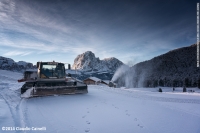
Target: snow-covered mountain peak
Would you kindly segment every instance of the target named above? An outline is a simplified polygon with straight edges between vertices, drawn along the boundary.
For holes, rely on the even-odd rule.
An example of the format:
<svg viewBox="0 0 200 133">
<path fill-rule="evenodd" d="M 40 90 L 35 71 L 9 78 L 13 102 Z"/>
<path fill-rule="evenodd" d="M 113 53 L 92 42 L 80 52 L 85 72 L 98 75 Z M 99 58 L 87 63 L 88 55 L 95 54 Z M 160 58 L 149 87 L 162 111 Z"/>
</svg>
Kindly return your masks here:
<svg viewBox="0 0 200 133">
<path fill-rule="evenodd" d="M 33 64 L 31 63 L 25 62 L 23 61 L 15 62 L 13 59 L 0 56 L 0 69 L 7 70 L 18 71 L 22 71 L 26 69 L 34 68 Z"/>
<path fill-rule="evenodd" d="M 102 60 L 114 60 L 112 59 L 116 60 L 116 58 L 115 57 L 111 57 L 109 58 L 105 58 Z"/>
<path fill-rule="evenodd" d="M 90 51 L 86 51 L 88 52 L 84 52 L 84 53 L 79 55 L 75 58 L 74 63 L 72 67 L 74 69 L 79 69 L 85 71 L 103 71 L 114 72 L 117 68 L 123 64 L 122 62 L 117 59 L 113 57 L 109 58 L 104 58 L 106 59 L 101 60 L 97 57 L 95 57 L 95 54 Z"/>
<path fill-rule="evenodd" d="M 91 51 L 87 51 L 82 54 L 89 55 L 93 55 L 95 54 Z"/>
<path fill-rule="evenodd" d="M 21 65 L 25 67 L 28 63 L 24 61 L 20 61 L 15 63 L 19 64 L 17 65 Z"/>
</svg>

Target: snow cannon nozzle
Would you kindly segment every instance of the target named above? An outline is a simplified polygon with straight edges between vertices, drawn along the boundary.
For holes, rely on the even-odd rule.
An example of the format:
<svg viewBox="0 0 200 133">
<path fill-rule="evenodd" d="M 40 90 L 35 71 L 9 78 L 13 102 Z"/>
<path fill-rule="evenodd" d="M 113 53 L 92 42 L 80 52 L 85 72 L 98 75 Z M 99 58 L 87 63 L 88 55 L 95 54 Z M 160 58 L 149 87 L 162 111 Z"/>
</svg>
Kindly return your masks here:
<svg viewBox="0 0 200 133">
<path fill-rule="evenodd" d="M 116 82 L 115 84 L 113 80 L 112 79 L 109 83 L 109 87 L 114 87 L 115 89 L 116 86 Z"/>
</svg>

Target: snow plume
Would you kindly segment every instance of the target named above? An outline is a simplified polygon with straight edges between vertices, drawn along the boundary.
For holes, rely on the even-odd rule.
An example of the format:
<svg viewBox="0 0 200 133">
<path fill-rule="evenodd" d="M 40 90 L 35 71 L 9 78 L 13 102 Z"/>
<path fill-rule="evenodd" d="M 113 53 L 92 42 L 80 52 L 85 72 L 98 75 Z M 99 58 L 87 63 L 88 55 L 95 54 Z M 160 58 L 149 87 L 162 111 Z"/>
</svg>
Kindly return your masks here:
<svg viewBox="0 0 200 133">
<path fill-rule="evenodd" d="M 118 87 L 124 86 L 130 88 L 128 87 L 133 87 L 136 85 L 134 85 L 135 83 L 133 82 L 134 80 L 135 71 L 132 71 L 132 68 L 131 68 L 126 65 L 122 65 L 122 66 L 118 68 L 114 75 L 112 79 L 112 82 L 114 82 L 118 84 Z"/>
<path fill-rule="evenodd" d="M 122 87 L 123 86 L 128 88 L 135 87 L 144 87 L 145 85 L 146 80 L 148 73 L 147 69 L 148 70 L 150 69 L 146 68 L 145 68 L 141 66 L 139 65 L 141 64 L 137 65 L 136 65 L 132 67 L 127 67 L 129 66 L 124 65 L 117 69 L 117 70 L 114 75 L 112 79 L 112 83 L 113 82 L 117 83 L 118 87 Z"/>
<path fill-rule="evenodd" d="M 144 87 L 145 79 L 146 74 L 145 76 L 146 72 L 146 71 L 142 71 L 140 75 L 138 77 L 137 87 Z"/>
<path fill-rule="evenodd" d="M 121 65 L 116 71 L 114 75 L 113 76 L 112 80 L 111 81 L 115 82 L 115 81 L 127 72 L 130 68 L 126 65 Z"/>
</svg>

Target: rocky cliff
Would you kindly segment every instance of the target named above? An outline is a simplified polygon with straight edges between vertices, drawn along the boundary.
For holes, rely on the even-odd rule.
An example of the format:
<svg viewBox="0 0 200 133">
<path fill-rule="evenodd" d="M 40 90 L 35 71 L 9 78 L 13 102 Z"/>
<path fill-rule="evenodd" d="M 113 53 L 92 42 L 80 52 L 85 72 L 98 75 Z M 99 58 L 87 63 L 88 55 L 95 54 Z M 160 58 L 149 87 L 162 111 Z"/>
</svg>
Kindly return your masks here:
<svg viewBox="0 0 200 133">
<path fill-rule="evenodd" d="M 116 70 L 119 66 L 123 65 L 123 63 L 117 59 L 113 57 L 109 58 L 104 58 L 106 59 L 101 60 L 97 57 L 96 59 L 95 54 L 90 51 L 88 51 L 84 53 L 79 55 L 75 58 L 74 63 L 72 67 L 74 69 L 78 69 L 84 71 L 93 71 L 104 72 L 102 71 L 107 72 L 115 72 Z"/>
<path fill-rule="evenodd" d="M 35 68 L 32 63 L 25 62 L 23 61 L 15 62 L 13 59 L 0 56 L 0 69 L 6 70 L 17 71 L 24 71 L 26 69 L 30 69 Z"/>
</svg>

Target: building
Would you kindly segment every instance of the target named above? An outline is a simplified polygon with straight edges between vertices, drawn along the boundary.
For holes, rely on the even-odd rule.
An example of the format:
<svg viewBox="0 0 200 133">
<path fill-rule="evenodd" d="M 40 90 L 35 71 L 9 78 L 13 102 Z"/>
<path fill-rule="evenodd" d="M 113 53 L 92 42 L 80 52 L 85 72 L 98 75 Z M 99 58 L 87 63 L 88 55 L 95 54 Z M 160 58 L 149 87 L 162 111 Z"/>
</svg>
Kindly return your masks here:
<svg viewBox="0 0 200 133">
<path fill-rule="evenodd" d="M 101 83 L 106 85 L 109 86 L 109 82 L 111 81 L 108 80 L 102 80 Z"/>
<path fill-rule="evenodd" d="M 96 77 L 90 77 L 86 79 L 83 81 L 83 82 L 88 85 L 96 85 L 101 83 L 101 79 L 100 79 Z"/>
</svg>

